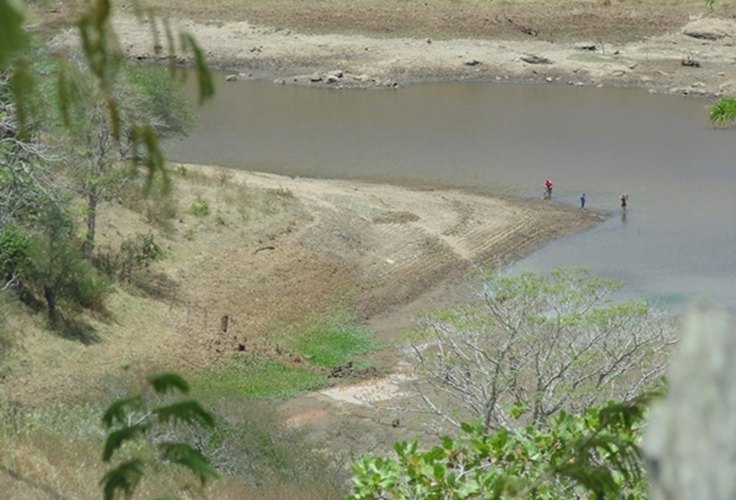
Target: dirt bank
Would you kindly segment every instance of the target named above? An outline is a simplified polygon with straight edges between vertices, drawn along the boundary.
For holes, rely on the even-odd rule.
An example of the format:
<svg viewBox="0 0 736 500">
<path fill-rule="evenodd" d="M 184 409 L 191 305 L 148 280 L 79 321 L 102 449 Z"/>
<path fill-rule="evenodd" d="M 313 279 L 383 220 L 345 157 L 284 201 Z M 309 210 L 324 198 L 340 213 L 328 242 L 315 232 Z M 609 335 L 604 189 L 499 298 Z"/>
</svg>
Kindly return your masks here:
<svg viewBox="0 0 736 500">
<path fill-rule="evenodd" d="M 359 35 L 307 34 L 290 30 L 256 25 L 246 22 L 196 22 L 189 20 L 173 21 L 173 25 L 193 34 L 204 48 L 211 65 L 231 71 L 239 78 L 269 79 L 282 84 L 298 84 L 337 87 L 390 87 L 429 80 L 548 82 L 552 84 L 642 87 L 654 92 L 719 96 L 736 92 L 736 74 L 734 68 L 736 21 L 704 18 L 692 20 L 680 28 L 665 34 L 624 43 L 585 40 L 579 41 L 552 42 L 533 36 L 520 40 L 484 39 L 381 38 Z M 155 60 L 151 46 L 151 26 L 129 17 L 119 17 L 115 24 L 126 55 L 143 60 Z M 58 39 L 55 43 L 68 43 L 69 36 Z M 184 56 L 179 62 L 188 63 Z"/>
<path fill-rule="evenodd" d="M 464 276 L 474 265 L 502 266 L 553 240 L 588 228 L 602 221 L 602 215 L 551 202 L 482 196 L 451 190 L 417 190 L 388 185 L 332 180 L 301 179 L 207 167 L 186 166 L 187 176 L 177 181 L 178 222 L 157 237 L 167 250 L 167 258 L 154 269 L 159 277 L 148 282 L 149 297 L 117 293 L 110 305 L 115 321 L 96 324 L 98 334 L 84 346 L 68 339 L 29 334 L 25 340 L 33 347 L 26 357 L 21 351 L 2 387 L 9 400 L 35 402 L 82 397 L 90 392 L 92 383 L 115 385 L 115 380 L 132 370 L 144 372 L 159 367 L 186 371 L 205 369 L 222 356 L 230 356 L 244 343 L 249 350 L 273 348 L 267 337 L 277 324 L 288 324 L 340 301 L 364 318 L 379 317 L 419 298 L 439 285 Z M 99 220 L 101 245 L 117 245 L 121 237 L 151 230 L 141 215 L 116 204 L 105 204 Z M 208 200 L 210 216 L 193 216 L 188 209 L 196 200 Z M 221 333 L 221 318 L 226 315 L 232 320 L 227 336 Z"/>
</svg>

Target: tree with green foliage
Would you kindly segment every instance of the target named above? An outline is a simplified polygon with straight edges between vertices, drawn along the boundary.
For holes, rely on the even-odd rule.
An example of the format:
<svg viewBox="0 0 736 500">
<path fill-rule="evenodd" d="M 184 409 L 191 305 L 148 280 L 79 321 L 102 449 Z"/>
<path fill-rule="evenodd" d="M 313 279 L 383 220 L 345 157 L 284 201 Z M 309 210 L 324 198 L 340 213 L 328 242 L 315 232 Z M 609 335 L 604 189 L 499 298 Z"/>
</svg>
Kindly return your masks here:
<svg viewBox="0 0 736 500">
<path fill-rule="evenodd" d="M 457 426 L 469 419 L 479 419 L 484 431 L 508 429 L 526 425 L 539 425 L 562 410 L 577 414 L 610 400 L 628 401 L 637 397 L 660 380 L 671 350 L 677 339 L 673 322 L 642 301 L 614 302 L 609 296 L 622 285 L 617 281 L 593 277 L 584 269 L 558 269 L 544 276 L 528 272 L 515 276 L 489 274 L 484 279 L 475 301 L 454 310 L 437 312 L 421 319 L 421 335 L 407 347 L 414 373 L 420 374 L 419 391 L 428 412 L 438 417 L 441 423 Z"/>
<path fill-rule="evenodd" d="M 630 404 L 610 403 L 600 407 L 592 407 L 581 414 L 569 414 L 563 411 L 547 420 L 543 425 L 486 433 L 481 425 L 463 424 L 463 434 L 458 438 L 444 437 L 439 445 L 427 451 L 420 451 L 416 441 L 395 444 L 396 458 L 365 456 L 353 463 L 353 490 L 349 498 L 356 500 L 396 498 L 407 499 L 435 498 L 440 499 L 484 498 L 489 499 L 555 499 L 562 498 L 635 499 L 647 497 L 646 473 L 640 450 L 645 405 L 641 400 Z"/>
<path fill-rule="evenodd" d="M 51 327 L 57 327 L 61 318 L 60 307 L 72 311 L 81 308 L 104 311 L 104 297 L 110 292 L 110 285 L 107 279 L 83 257 L 79 240 L 75 236 L 74 226 L 65 213 L 52 208 L 43 220 L 44 232 L 30 235 L 26 257 L 18 267 L 18 273 L 22 295 L 30 295 L 33 299 L 45 301 Z"/>
<path fill-rule="evenodd" d="M 156 432 L 162 429 L 182 425 L 211 428 L 215 425 L 214 417 L 195 400 L 188 399 L 169 401 L 156 405 L 145 391 L 130 397 L 118 400 L 111 404 L 102 417 L 103 423 L 108 430 L 101 459 L 108 464 L 115 455 L 126 457 L 105 474 L 101 481 L 105 500 L 112 500 L 121 493 L 128 497 L 132 496 L 144 475 L 146 460 L 132 450 L 134 443 L 143 443 L 156 449 L 159 462 L 176 464 L 189 470 L 199 479 L 202 486 L 210 479 L 219 477 L 218 473 L 200 451 L 188 443 L 180 441 L 156 441 L 154 437 Z M 170 373 L 148 377 L 148 383 L 155 394 L 163 397 L 174 392 L 186 396 L 189 392 L 189 385 L 180 375 Z"/>
</svg>

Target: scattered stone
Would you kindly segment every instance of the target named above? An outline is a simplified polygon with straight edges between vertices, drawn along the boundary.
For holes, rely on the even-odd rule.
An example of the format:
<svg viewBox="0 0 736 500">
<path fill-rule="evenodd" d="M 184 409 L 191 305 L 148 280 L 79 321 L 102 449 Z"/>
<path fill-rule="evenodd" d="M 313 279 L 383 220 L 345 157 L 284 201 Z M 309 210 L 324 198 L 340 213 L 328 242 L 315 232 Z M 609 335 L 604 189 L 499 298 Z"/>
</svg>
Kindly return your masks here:
<svg viewBox="0 0 736 500">
<path fill-rule="evenodd" d="M 632 63 L 628 65 L 628 68 L 632 70 L 636 68 L 638 65 L 638 63 Z"/>
<path fill-rule="evenodd" d="M 693 56 L 687 56 L 683 58 L 682 57 L 681 64 L 682 66 L 691 67 L 700 67 L 700 63 L 698 59 L 691 57 Z"/>
<path fill-rule="evenodd" d="M 328 84 L 333 84 L 337 82 L 338 82 L 338 78 L 334 75 L 330 74 L 325 78 L 325 83 Z"/>
<path fill-rule="evenodd" d="M 230 74 L 225 77 L 225 81 L 230 82 L 236 81 L 238 78 L 236 74 Z"/>
<path fill-rule="evenodd" d="M 705 86 L 704 83 L 700 82 L 693 82 L 691 85 L 691 87 L 696 88 L 701 88 Z"/>
<path fill-rule="evenodd" d="M 549 83 L 553 82 L 554 81 L 552 77 L 546 77 L 545 80 Z"/>
<path fill-rule="evenodd" d="M 338 366 L 332 369 L 328 377 L 333 378 L 341 378 L 349 376 L 353 373 L 353 365 L 352 361 L 348 361 L 346 364 Z"/>
<path fill-rule="evenodd" d="M 309 77 L 310 82 L 316 83 L 322 81 L 322 76 L 316 73 Z"/>
<path fill-rule="evenodd" d="M 507 23 L 508 23 L 513 27 L 519 31 L 530 36 L 538 36 L 538 31 L 534 29 L 524 25 L 519 24 L 510 18 L 506 18 Z"/>
<path fill-rule="evenodd" d="M 531 54 L 527 54 L 522 56 L 521 55 L 521 60 L 530 64 L 552 64 L 551 60 L 545 57 L 540 56 Z"/>
<path fill-rule="evenodd" d="M 595 51 L 597 50 L 597 48 L 595 44 L 583 44 L 576 47 L 576 48 L 580 50 Z"/>
<path fill-rule="evenodd" d="M 616 70 L 612 72 L 613 76 L 620 77 L 624 76 L 627 73 L 623 70 Z"/>
<path fill-rule="evenodd" d="M 276 78 L 273 83 L 276 84 L 285 85 L 285 79 L 281 78 Z"/>
<path fill-rule="evenodd" d="M 428 44 L 432 44 L 432 41 L 429 37 L 426 42 Z"/>
<path fill-rule="evenodd" d="M 481 64 L 481 63 L 479 60 L 475 59 L 469 59 L 464 62 L 465 65 L 470 66 L 475 66 Z"/>
<path fill-rule="evenodd" d="M 712 41 L 718 40 L 724 38 L 726 35 L 723 33 L 716 31 L 705 30 L 691 29 L 685 29 L 684 34 L 693 38 Z"/>
</svg>

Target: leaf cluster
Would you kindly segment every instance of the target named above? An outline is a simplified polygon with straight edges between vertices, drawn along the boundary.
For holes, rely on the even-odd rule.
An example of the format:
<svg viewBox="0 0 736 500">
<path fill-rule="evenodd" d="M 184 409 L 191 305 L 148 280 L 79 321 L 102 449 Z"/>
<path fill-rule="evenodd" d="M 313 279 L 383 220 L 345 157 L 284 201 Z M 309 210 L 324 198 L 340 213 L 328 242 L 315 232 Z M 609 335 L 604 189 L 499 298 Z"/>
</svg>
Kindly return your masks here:
<svg viewBox="0 0 736 500">
<path fill-rule="evenodd" d="M 485 433 L 479 424 L 463 424 L 463 433 L 459 438 L 444 437 L 441 444 L 427 451 L 420 451 L 416 441 L 395 444 L 396 458 L 366 455 L 353 464 L 353 490 L 349 498 L 354 500 L 382 498 L 487 498 L 491 499 L 514 498 L 547 499 L 593 497 L 603 499 L 646 498 L 645 472 L 639 446 L 645 411 L 644 401 L 638 401 L 632 404 L 610 403 L 604 406 L 591 408 L 581 414 L 561 413 L 550 419 L 545 426 Z"/>
<path fill-rule="evenodd" d="M 111 462 L 114 456 L 122 453 L 121 449 L 125 446 L 145 439 L 157 428 L 174 425 L 187 425 L 213 429 L 215 422 L 213 415 L 203 408 L 198 401 L 190 399 L 180 400 L 158 406 L 149 407 L 145 393 L 140 393 L 133 396 L 115 401 L 111 404 L 102 417 L 103 424 L 108 430 L 102 456 L 103 462 Z M 198 449 L 188 443 L 175 441 L 164 441 L 156 444 L 159 459 L 165 462 L 180 465 L 195 475 L 203 486 L 209 479 L 219 478 L 218 472 Z M 106 500 L 111 500 L 119 494 L 131 496 L 143 478 L 146 462 L 143 458 L 135 457 L 121 461 L 104 475 L 100 483 Z M 190 386 L 185 379 L 175 373 L 165 373 L 147 378 L 151 391 L 161 396 L 169 394 L 188 395 Z"/>
</svg>

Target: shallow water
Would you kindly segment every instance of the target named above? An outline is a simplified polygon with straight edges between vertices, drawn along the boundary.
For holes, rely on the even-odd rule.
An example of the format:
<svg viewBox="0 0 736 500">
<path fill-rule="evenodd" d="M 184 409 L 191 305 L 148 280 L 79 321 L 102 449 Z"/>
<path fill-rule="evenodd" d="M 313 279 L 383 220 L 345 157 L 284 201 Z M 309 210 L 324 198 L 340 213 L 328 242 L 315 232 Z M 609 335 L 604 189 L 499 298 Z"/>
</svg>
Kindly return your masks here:
<svg viewBox="0 0 736 500">
<path fill-rule="evenodd" d="M 548 86 L 441 83 L 417 85 L 393 91 L 343 91 L 279 85 L 263 82 L 237 82 L 219 85 L 215 101 L 200 109 L 200 120 L 188 138 L 169 141 L 165 147 L 171 160 L 220 165 L 297 176 L 361 179 L 417 185 L 466 187 L 481 191 L 541 197 L 543 180 L 550 177 L 555 183 L 553 199 L 576 205 L 582 192 L 586 193 L 588 208 L 611 212 L 609 220 L 591 231 L 553 243 L 513 266 L 517 269 L 545 270 L 560 265 L 586 265 L 599 274 L 626 280 L 626 293 L 665 302 L 677 308 L 697 297 L 708 298 L 736 312 L 736 131 L 713 128 L 707 121 L 707 101 L 700 99 L 662 96 L 631 89 L 601 89 Z M 630 194 L 627 216 L 622 218 L 618 200 L 621 191 Z"/>
</svg>

